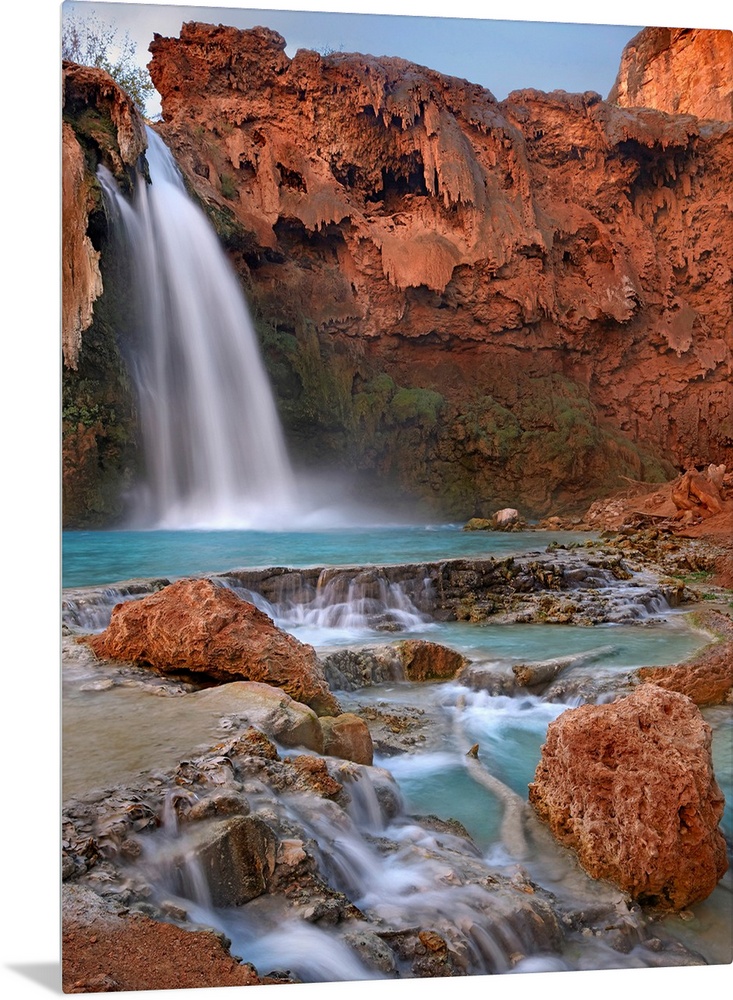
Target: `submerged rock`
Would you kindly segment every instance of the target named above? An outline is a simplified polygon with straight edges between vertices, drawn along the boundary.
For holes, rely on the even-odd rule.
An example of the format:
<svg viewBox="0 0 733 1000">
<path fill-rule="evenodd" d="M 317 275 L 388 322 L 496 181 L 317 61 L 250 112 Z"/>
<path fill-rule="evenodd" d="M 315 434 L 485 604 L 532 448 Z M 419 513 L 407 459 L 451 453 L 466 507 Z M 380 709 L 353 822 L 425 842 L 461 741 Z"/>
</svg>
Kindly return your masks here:
<svg viewBox="0 0 733 1000">
<path fill-rule="evenodd" d="M 87 640 L 98 657 L 136 662 L 167 674 L 196 674 L 209 683 L 242 680 L 258 681 L 280 687 L 296 700 L 310 706 L 319 714 L 339 714 L 339 705 L 329 689 L 314 650 L 278 628 L 268 616 L 227 588 L 206 579 L 183 579 L 139 600 L 116 605 L 106 631 Z"/>
<path fill-rule="evenodd" d="M 726 844 L 719 826 L 725 800 L 712 772 L 711 731 L 691 699 L 650 684 L 639 687 L 632 695 L 608 705 L 586 705 L 566 711 L 550 725 L 534 781 L 529 787 L 529 801 L 560 842 L 575 850 L 582 866 L 592 877 L 610 880 L 642 904 L 679 911 L 709 896 L 727 869 Z"/>
</svg>

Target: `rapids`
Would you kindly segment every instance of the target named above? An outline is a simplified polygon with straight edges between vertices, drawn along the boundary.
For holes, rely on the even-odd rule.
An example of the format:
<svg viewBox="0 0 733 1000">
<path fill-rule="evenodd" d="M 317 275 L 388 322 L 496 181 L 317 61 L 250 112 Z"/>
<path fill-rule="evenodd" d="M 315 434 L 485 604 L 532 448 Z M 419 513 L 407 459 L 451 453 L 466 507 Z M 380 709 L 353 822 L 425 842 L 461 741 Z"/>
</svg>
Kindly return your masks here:
<svg viewBox="0 0 733 1000">
<path fill-rule="evenodd" d="M 391 682 L 337 693 L 343 709 L 366 714 L 375 739 L 374 768 L 351 766 L 348 808 L 310 795 L 280 794 L 253 778 L 241 789 L 252 811 L 286 836 L 308 843 L 328 884 L 362 910 L 364 925 L 304 919 L 270 894 L 238 907 L 214 907 L 199 872 L 191 871 L 184 884 L 172 879 L 169 857 L 185 848 L 185 833 L 171 822 L 147 840 L 138 869 L 152 887 L 152 903 L 185 911 L 190 921 L 219 929 L 232 941 L 232 950 L 263 972 L 286 969 L 304 982 L 349 981 L 410 975 L 410 966 L 383 942 L 404 942 L 415 927 L 430 926 L 448 940 L 464 974 L 641 967 L 698 961 L 716 964 L 730 961 L 731 874 L 694 913 L 654 923 L 619 903 L 619 894 L 587 878 L 572 859 L 527 817 L 526 798 L 549 722 L 581 699 L 560 695 L 553 700 L 524 692 L 498 694 L 457 681 L 438 683 Z M 360 592 L 354 581 L 363 575 L 354 558 L 369 540 L 356 534 L 326 540 L 341 546 L 342 559 L 323 575 L 324 585 L 311 593 L 282 591 L 278 601 L 242 589 L 237 573 L 221 573 L 220 580 L 261 604 L 285 630 L 314 645 L 322 658 L 336 650 L 386 644 L 405 636 L 429 638 L 463 652 L 473 667 L 500 672 L 520 661 L 578 654 L 587 657 L 569 672 L 584 681 L 583 693 L 614 688 L 637 666 L 682 661 L 705 641 L 682 614 L 665 606 L 623 623 L 591 626 L 436 621 L 416 584 L 395 591 L 368 573 L 369 589 Z M 113 603 L 145 593 L 147 580 L 65 590 L 64 737 L 64 800 L 157 775 L 199 755 L 236 731 L 237 723 L 200 693 L 155 680 L 127 667 L 111 673 L 74 640 L 77 633 L 104 628 Z M 722 827 L 731 840 L 731 712 L 722 708 L 704 711 L 712 727 L 716 773 L 728 799 Z M 475 537 L 449 528 L 438 530 L 384 529 L 392 554 L 417 553 L 423 539 L 432 557 L 451 543 L 476 545 Z M 73 537 L 67 571 L 77 584 L 98 555 L 101 532 Z M 322 562 L 322 536 L 300 537 L 299 564 Z M 540 539 L 533 533 L 509 539 L 516 548 L 532 551 Z M 462 824 L 471 841 L 465 840 L 457 827 L 438 831 L 428 816 Z M 240 553 L 252 552 L 246 532 L 236 535 Z M 472 766 L 465 748 L 478 742 L 480 761 Z M 530 901 L 529 909 L 516 908 L 517 884 Z M 618 906 L 617 931 L 603 930 Z M 397 634 L 380 627 L 388 614 Z M 627 581 L 608 582 L 623 594 Z M 486 549 L 497 536 L 486 536 L 479 543 Z M 151 570 L 168 568 L 152 560 Z"/>
<path fill-rule="evenodd" d="M 134 496 L 134 530 L 69 533 L 63 537 L 63 797 L 72 818 L 130 788 L 196 798 L 198 785 L 170 778 L 181 766 L 210 775 L 253 816 L 276 831 L 281 845 L 305 844 L 327 888 L 305 908 L 289 905 L 285 894 L 266 893 L 238 907 L 214 905 L 203 869 L 187 852 L 190 835 L 168 802 L 161 826 L 140 839 L 142 853 L 129 859 L 120 893 L 142 881 L 147 904 L 221 931 L 231 940 L 231 950 L 264 974 L 285 969 L 304 982 L 351 981 L 418 975 L 407 945 L 420 932 L 427 974 L 438 934 L 448 942 L 457 975 L 731 962 L 731 873 L 695 912 L 654 923 L 612 888 L 589 879 L 532 816 L 525 802 L 549 722 L 584 698 L 609 697 L 637 666 L 681 661 L 706 640 L 668 605 L 658 582 L 638 569 L 621 580 L 602 567 L 587 573 L 571 560 L 579 597 L 611 607 L 610 623 L 594 627 L 454 621 L 439 613 L 430 565 L 460 557 L 501 559 L 545 552 L 550 544 L 580 549 L 589 535 L 462 532 L 456 525 L 395 525 L 375 516 L 368 527 L 345 526 L 343 511 L 322 511 L 292 469 L 243 295 L 208 221 L 188 197 L 174 162 L 156 135 L 148 130 L 151 185 L 140 183 L 132 207 L 120 194 L 110 174 L 99 168 L 110 215 L 118 221 L 131 251 L 136 288 L 136 378 L 147 475 Z M 330 760 L 348 794 L 337 802 L 269 783 L 267 768 L 234 781 L 222 747 L 242 723 L 222 710 L 222 702 L 182 682 L 156 679 L 137 667 L 99 663 L 78 637 L 105 628 L 115 603 L 138 598 L 177 576 L 211 574 L 268 613 L 279 626 L 316 648 L 318 655 L 394 642 L 396 636 L 424 637 L 462 652 L 480 679 L 416 684 L 394 681 L 337 693 L 343 709 L 373 720 L 375 759 L 373 768 Z M 552 698 L 492 685 L 519 660 L 582 656 L 569 670 L 579 683 L 557 688 Z M 725 834 L 731 843 L 731 712 L 708 709 L 717 776 L 726 793 Z M 344 901 L 362 911 L 359 919 L 341 920 Z M 471 744 L 479 744 L 478 759 L 466 755 Z"/>
</svg>

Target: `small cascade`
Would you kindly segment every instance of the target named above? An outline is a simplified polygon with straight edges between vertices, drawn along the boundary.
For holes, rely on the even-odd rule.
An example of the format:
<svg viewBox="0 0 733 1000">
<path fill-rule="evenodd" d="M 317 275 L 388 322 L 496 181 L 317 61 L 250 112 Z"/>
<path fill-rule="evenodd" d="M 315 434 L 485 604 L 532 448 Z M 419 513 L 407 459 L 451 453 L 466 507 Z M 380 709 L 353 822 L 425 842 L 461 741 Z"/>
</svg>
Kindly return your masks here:
<svg viewBox="0 0 733 1000">
<path fill-rule="evenodd" d="M 118 604 L 143 597 L 166 585 L 168 580 L 149 580 L 141 582 L 122 583 L 115 586 L 71 590 L 65 593 L 62 602 L 62 624 L 67 631 L 73 633 L 91 633 L 104 631 L 109 624 L 113 608 Z"/>
<path fill-rule="evenodd" d="M 122 196 L 111 174 L 100 166 L 98 175 L 113 216 L 120 222 L 131 251 L 139 329 L 133 375 L 137 385 L 147 481 L 136 497 L 136 520 L 147 526 L 178 528 L 204 527 L 277 528 L 290 523 L 302 506 L 302 492 L 296 487 L 273 398 L 247 306 L 237 279 L 206 216 L 188 196 L 174 159 L 158 136 L 149 128 L 147 156 L 151 185 L 140 176 L 133 207 Z"/>
<path fill-rule="evenodd" d="M 221 578 L 244 599 L 252 603 L 271 617 L 278 626 L 297 635 L 312 642 L 333 640 L 339 637 L 356 638 L 370 632 L 399 632 L 425 629 L 433 620 L 427 609 L 432 607 L 432 586 L 429 577 L 392 581 L 379 567 L 361 570 L 326 569 L 322 571 L 314 585 L 301 574 L 293 573 L 281 580 L 276 593 L 267 598 L 257 591 L 243 586 L 235 575 Z"/>
<path fill-rule="evenodd" d="M 344 807 L 308 793 L 281 795 L 271 792 L 247 796 L 256 817 L 264 805 L 268 825 L 308 845 L 328 886 L 346 895 L 364 915 L 364 921 L 326 927 L 310 922 L 303 909 L 278 896 L 263 895 L 239 906 L 218 906 L 211 903 L 217 892 L 215 884 L 207 888 L 205 873 L 213 871 L 197 858 L 194 832 L 174 839 L 169 830 L 161 829 L 147 847 L 143 866 L 155 874 L 155 897 L 172 901 L 188 912 L 191 921 L 221 930 L 232 942 L 232 951 L 255 965 L 261 973 L 286 968 L 306 982 L 393 978 L 410 973 L 408 964 L 402 969 L 398 953 L 382 945 L 391 961 L 381 969 L 366 961 L 357 944 L 362 930 L 373 939 L 375 927 L 387 942 L 426 928 L 446 941 L 459 975 L 508 972 L 519 955 L 549 955 L 558 949 L 558 924 L 547 909 L 515 890 L 501 891 L 477 849 L 468 840 L 444 832 L 439 834 L 404 812 L 399 790 L 387 771 L 353 765 L 351 774 L 340 773 L 346 794 Z"/>
</svg>

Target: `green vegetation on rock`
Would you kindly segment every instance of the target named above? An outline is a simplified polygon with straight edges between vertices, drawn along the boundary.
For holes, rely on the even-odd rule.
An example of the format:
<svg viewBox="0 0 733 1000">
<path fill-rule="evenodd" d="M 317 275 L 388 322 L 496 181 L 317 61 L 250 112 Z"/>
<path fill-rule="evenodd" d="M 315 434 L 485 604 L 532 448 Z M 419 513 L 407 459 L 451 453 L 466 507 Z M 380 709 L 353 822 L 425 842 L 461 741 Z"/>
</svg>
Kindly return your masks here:
<svg viewBox="0 0 733 1000">
<path fill-rule="evenodd" d="M 144 114 L 147 101 L 154 95 L 155 89 L 147 69 L 138 65 L 135 60 L 136 47 L 127 33 L 119 40 L 116 27 L 102 23 L 93 11 L 89 15 L 82 17 L 64 12 L 61 37 L 62 59 L 101 69 L 107 72 L 134 103 L 140 112 Z"/>
</svg>

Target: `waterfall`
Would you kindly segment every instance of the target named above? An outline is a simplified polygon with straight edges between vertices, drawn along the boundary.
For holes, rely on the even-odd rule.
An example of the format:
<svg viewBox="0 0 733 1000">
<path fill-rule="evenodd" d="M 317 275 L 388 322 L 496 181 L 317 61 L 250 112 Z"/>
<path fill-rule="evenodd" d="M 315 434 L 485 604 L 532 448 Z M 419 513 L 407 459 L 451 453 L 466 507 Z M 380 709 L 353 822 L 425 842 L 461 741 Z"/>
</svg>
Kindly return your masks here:
<svg viewBox="0 0 733 1000">
<path fill-rule="evenodd" d="M 111 174 L 100 166 L 98 176 L 113 214 L 120 220 L 131 251 L 139 341 L 132 371 L 137 385 L 146 474 L 145 483 L 135 498 L 135 519 L 148 526 L 167 528 L 277 528 L 290 525 L 299 508 L 299 495 L 247 305 L 236 276 L 206 216 L 188 196 L 175 161 L 160 138 L 148 128 L 148 160 L 151 184 L 140 177 L 133 206 L 123 198 Z"/>
</svg>

